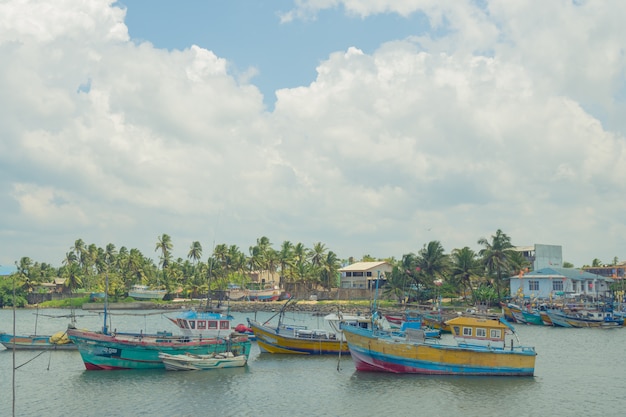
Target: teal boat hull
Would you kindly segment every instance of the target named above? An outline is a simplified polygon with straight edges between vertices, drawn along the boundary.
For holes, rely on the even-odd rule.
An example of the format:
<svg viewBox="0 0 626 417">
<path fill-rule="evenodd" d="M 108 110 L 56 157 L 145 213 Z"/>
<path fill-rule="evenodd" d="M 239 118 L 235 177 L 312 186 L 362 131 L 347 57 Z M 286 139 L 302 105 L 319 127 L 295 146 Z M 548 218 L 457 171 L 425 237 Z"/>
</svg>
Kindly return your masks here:
<svg viewBox="0 0 626 417">
<path fill-rule="evenodd" d="M 67 331 L 70 339 L 77 347 L 87 370 L 159 369 L 165 369 L 163 362 L 159 357 L 160 353 L 175 355 L 187 353 L 201 355 L 231 351 L 236 354 L 249 356 L 251 343 L 245 335 L 239 335 L 229 338 L 193 339 L 177 336 L 170 336 L 146 335 L 138 334 L 132 337 L 127 335 L 120 337 L 100 333 L 81 330 L 72 329 Z"/>
</svg>

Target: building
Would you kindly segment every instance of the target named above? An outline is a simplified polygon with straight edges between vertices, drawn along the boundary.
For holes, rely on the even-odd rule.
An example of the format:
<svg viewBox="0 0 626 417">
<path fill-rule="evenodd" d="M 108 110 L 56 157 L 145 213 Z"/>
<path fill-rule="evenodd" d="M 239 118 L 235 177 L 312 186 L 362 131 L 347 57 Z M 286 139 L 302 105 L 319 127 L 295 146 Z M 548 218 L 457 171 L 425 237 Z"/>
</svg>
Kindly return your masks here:
<svg viewBox="0 0 626 417">
<path fill-rule="evenodd" d="M 392 265 L 384 261 L 378 261 L 376 262 L 358 262 L 339 269 L 341 276 L 340 288 L 353 289 L 375 289 L 377 280 L 380 280 L 377 285 L 382 286 L 386 280 L 385 275 L 391 273 L 393 269 Z"/>
<path fill-rule="evenodd" d="M 606 265 L 594 267 L 585 267 L 584 270 L 588 272 L 606 277 L 610 277 L 616 279 L 624 279 L 626 276 L 626 262 L 622 262 L 615 265 Z"/>
<path fill-rule="evenodd" d="M 545 299 L 565 297 L 570 298 L 584 297 L 589 298 L 604 298 L 610 296 L 609 285 L 613 282 L 612 278 L 590 273 L 583 270 L 572 268 L 544 268 L 510 277 L 510 293 L 512 297 L 536 299 Z"/>
<path fill-rule="evenodd" d="M 255 284 L 262 288 L 267 285 L 272 285 L 270 286 L 278 285 L 280 281 L 280 275 L 274 271 L 263 270 L 259 271 L 252 271 L 245 273 L 251 283 Z"/>
<path fill-rule="evenodd" d="M 562 247 L 558 245 L 535 244 L 532 246 L 526 246 L 516 247 L 513 249 L 521 253 L 532 265 L 532 270 L 539 270 L 545 268 L 562 268 L 563 264 Z"/>
</svg>

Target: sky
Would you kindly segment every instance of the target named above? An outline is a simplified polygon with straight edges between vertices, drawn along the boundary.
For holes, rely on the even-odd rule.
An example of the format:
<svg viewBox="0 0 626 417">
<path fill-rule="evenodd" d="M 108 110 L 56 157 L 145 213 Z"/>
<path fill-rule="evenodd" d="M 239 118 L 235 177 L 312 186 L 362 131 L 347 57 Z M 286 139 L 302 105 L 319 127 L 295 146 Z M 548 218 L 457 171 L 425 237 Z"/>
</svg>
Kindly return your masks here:
<svg viewBox="0 0 626 417">
<path fill-rule="evenodd" d="M 206 260 L 216 244 L 237 245 L 245 253 L 264 235 L 277 250 L 285 240 L 311 247 L 319 241 L 343 259 L 368 255 L 382 259 L 417 252 L 430 241 L 439 240 L 447 252 L 467 246 L 480 251 L 479 239 L 503 230 L 518 247 L 539 244 L 562 245 L 564 260 L 578 267 L 598 259 L 605 263 L 626 259 L 626 1 L 569 0 L 242 0 L 220 1 L 2 0 L 0 10 L 0 265 L 12 265 L 22 257 L 59 266 L 77 238 L 89 245 L 135 248 L 156 261 L 156 243 L 163 233 L 172 237 L 174 257 L 186 259 L 192 242 L 201 242 Z"/>
</svg>

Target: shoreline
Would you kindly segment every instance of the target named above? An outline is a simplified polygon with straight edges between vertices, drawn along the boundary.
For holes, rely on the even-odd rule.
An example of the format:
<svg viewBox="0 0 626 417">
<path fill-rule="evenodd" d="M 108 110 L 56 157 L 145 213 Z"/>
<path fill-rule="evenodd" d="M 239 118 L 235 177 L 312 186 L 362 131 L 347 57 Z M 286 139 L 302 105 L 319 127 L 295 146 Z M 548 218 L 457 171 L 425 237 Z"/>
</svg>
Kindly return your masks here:
<svg viewBox="0 0 626 417">
<path fill-rule="evenodd" d="M 289 306 L 288 311 L 293 312 L 308 313 L 320 316 L 340 312 L 355 315 L 368 315 L 371 311 L 371 304 L 367 301 L 314 301 L 302 300 Z M 161 310 L 170 311 L 194 309 L 201 309 L 205 304 L 197 301 L 182 301 L 165 304 L 146 301 L 127 303 L 108 303 L 108 310 Z M 228 311 L 242 313 L 269 312 L 278 313 L 285 304 L 285 300 L 271 302 L 249 301 L 232 301 L 220 304 L 213 303 L 213 308 L 224 312 Z M 399 305 L 392 305 L 380 306 L 376 309 L 383 314 L 401 314 L 407 311 L 434 312 L 438 311 L 429 305 Z M 104 308 L 104 303 L 87 303 L 82 305 L 82 310 L 102 312 Z M 465 311 L 464 307 L 448 307 L 442 307 L 442 311 L 447 313 Z"/>
</svg>

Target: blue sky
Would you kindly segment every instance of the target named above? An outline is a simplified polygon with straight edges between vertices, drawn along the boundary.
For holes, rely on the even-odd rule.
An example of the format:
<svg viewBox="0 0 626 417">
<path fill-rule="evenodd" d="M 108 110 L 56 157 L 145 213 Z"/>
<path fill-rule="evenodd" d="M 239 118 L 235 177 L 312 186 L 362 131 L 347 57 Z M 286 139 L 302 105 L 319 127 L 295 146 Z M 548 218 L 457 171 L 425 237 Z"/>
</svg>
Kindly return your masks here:
<svg viewBox="0 0 626 417">
<path fill-rule="evenodd" d="M 147 2 L 139 0 L 125 0 L 117 2 L 127 8 L 126 22 L 130 36 L 136 41 L 150 41 L 156 48 L 185 49 L 194 44 L 210 50 L 229 61 L 231 73 L 236 77 L 252 68 L 257 73 L 251 80 L 263 93 L 265 102 L 271 110 L 275 101 L 274 92 L 279 89 L 308 85 L 316 79 L 315 68 L 333 52 L 344 51 L 353 45 L 367 53 L 371 53 L 385 42 L 425 33 L 429 28 L 429 21 L 418 10 L 406 17 L 390 13 L 364 17 L 337 12 L 341 7 L 323 11 L 305 20 L 281 22 L 281 16 L 293 9 L 294 3 L 289 0 L 231 1 L 196 1 L 176 2 L 161 0 Z"/>
<path fill-rule="evenodd" d="M 154 259 L 156 239 L 164 233 L 172 236 L 174 256 L 185 259 L 192 241 L 201 242 L 206 259 L 215 243 L 236 244 L 244 253 L 263 235 L 277 248 L 286 240 L 310 247 L 321 241 L 341 259 L 369 255 L 382 259 L 417 252 L 431 240 L 439 240 L 447 252 L 466 246 L 479 251 L 478 240 L 502 229 L 516 245 L 561 244 L 565 260 L 579 267 L 597 258 L 604 262 L 626 258 L 626 117 L 624 89 L 626 84 L 626 1 L 592 1 L 406 0 L 154 1 L 6 0 L 0 4 L 0 100 L 0 265 L 12 265 L 23 256 L 58 266 L 77 238 L 94 245 L 136 248 Z"/>
</svg>

